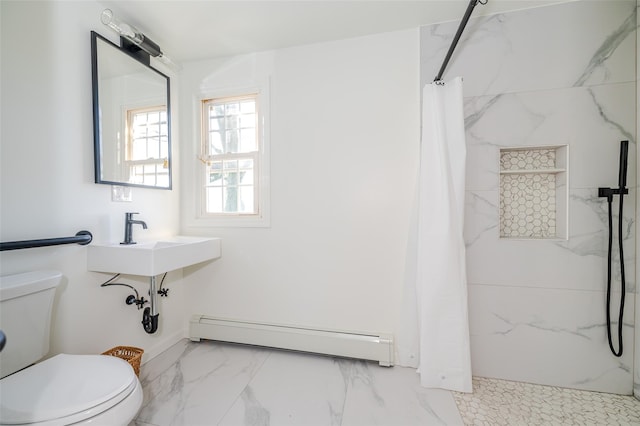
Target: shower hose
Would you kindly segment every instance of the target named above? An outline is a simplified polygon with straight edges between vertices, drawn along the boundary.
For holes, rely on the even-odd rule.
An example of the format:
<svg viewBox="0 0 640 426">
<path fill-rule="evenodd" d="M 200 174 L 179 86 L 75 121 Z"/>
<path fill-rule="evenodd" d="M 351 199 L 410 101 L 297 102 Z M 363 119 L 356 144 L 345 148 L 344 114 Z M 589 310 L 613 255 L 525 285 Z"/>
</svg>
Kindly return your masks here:
<svg viewBox="0 0 640 426">
<path fill-rule="evenodd" d="M 612 196 L 607 197 L 608 205 L 608 223 L 609 227 L 608 254 L 607 288 L 606 301 L 607 306 L 606 311 L 607 334 L 609 346 L 612 352 L 616 357 L 620 357 L 623 352 L 623 341 L 622 337 L 625 296 L 625 276 L 624 265 L 623 242 L 623 225 L 622 221 L 623 213 L 623 195 L 621 192 L 619 203 L 618 232 L 618 239 L 620 262 L 621 288 L 621 293 L 618 324 L 617 330 L 618 334 L 618 348 L 617 352 L 612 341 L 611 318 L 611 308 L 610 304 L 611 296 L 612 272 L 612 254 L 613 232 Z"/>
<path fill-rule="evenodd" d="M 609 230 L 608 247 L 607 293 L 606 296 L 606 318 L 608 342 L 610 348 L 612 352 L 616 357 L 620 357 L 623 352 L 623 337 L 622 339 L 626 283 L 625 278 L 623 240 L 623 201 L 624 195 L 629 193 L 626 187 L 627 173 L 628 149 L 629 141 L 620 141 L 620 160 L 619 165 L 618 188 L 614 189 L 610 188 L 598 188 L 598 193 L 599 197 L 606 197 L 608 204 L 608 226 Z M 619 195 L 618 237 L 621 283 L 619 313 L 617 328 L 618 340 L 618 350 L 616 350 L 613 343 L 611 325 L 611 305 L 612 269 L 613 222 L 612 201 L 615 194 Z"/>
</svg>

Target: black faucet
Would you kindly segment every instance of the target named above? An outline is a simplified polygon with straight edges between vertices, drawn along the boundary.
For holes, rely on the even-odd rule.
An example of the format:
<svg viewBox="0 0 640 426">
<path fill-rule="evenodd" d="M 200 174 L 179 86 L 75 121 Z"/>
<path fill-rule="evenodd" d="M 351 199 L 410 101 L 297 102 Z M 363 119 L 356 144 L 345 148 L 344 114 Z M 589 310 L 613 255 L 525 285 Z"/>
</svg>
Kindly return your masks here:
<svg viewBox="0 0 640 426">
<path fill-rule="evenodd" d="M 137 224 L 142 225 L 143 229 L 147 229 L 147 224 L 143 221 L 135 220 L 131 217 L 135 214 L 140 214 L 136 212 L 126 212 L 125 215 L 125 228 L 124 241 L 119 244 L 125 245 L 129 245 L 136 244 L 132 237 L 132 225 Z"/>
</svg>

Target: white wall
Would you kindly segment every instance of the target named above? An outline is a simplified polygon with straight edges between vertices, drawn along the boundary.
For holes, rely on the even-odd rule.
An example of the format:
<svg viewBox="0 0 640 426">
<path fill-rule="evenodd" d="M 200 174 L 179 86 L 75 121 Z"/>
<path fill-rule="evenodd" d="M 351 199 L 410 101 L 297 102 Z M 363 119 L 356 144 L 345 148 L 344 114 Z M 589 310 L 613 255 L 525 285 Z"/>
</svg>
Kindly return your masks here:
<svg viewBox="0 0 640 426">
<path fill-rule="evenodd" d="M 271 82 L 271 180 L 271 226 L 267 228 L 201 228 L 190 226 L 189 217 L 183 217 L 183 231 L 194 234 L 223 237 L 223 254 L 221 259 L 204 267 L 190 268 L 185 274 L 189 312 L 230 318 L 351 330 L 393 331 L 402 295 L 411 214 L 413 206 L 419 142 L 418 33 L 416 29 L 262 53 L 224 60 L 186 64 L 180 82 L 182 97 L 180 101 L 183 150 L 182 170 L 193 170 L 196 162 L 198 111 L 194 109 L 195 98 L 211 84 L 220 86 L 220 82 L 241 86 L 269 77 Z M 185 202 L 194 202 L 187 192 L 193 192 L 194 172 L 183 175 Z"/>
<path fill-rule="evenodd" d="M 462 74 L 465 84 L 465 119 L 468 151 L 465 235 L 466 240 L 472 363 L 474 375 L 625 394 L 632 392 L 633 374 L 635 271 L 636 100 L 636 1 L 581 1 L 471 20 L 447 73 L 448 78 Z M 569 145 L 569 240 L 507 240 L 499 238 L 499 147 Z M 609 352 L 605 329 L 605 297 L 607 261 L 607 201 L 597 196 L 597 187 L 616 187 L 618 173 L 619 141 L 630 140 L 628 184 L 632 189 L 625 199 L 624 235 L 627 293 L 624 326 L 625 353 L 618 359 Z M 422 53 L 421 76 L 425 83 L 434 77 L 458 23 L 422 27 L 421 49 Z M 620 289 L 617 249 L 614 256 L 614 289 Z M 612 302 L 613 329 L 617 328 L 617 302 Z M 619 300 L 619 290 L 614 292 L 611 300 Z"/>
<path fill-rule="evenodd" d="M 135 234 L 139 240 L 162 234 L 175 234 L 178 228 L 179 192 L 133 188 L 133 203 L 111 203 L 110 186 L 94 184 L 90 44 L 90 30 L 94 30 L 117 42 L 117 37 L 100 23 L 100 12 L 105 8 L 94 2 L 25 2 L 1 1 L 0 5 L 1 23 L 1 76 L 2 104 L 0 154 L 0 240 L 8 241 L 70 236 L 83 229 L 91 231 L 95 241 L 120 241 L 123 236 L 124 211 L 137 211 L 150 228 L 147 232 L 137 227 Z M 175 272 L 168 277 L 171 298 L 161 300 L 160 331 L 154 335 L 147 335 L 140 324 L 142 312 L 123 303 L 131 290 L 121 287 L 99 288 L 110 275 L 86 272 L 86 246 L 72 245 L 0 252 L 0 273 L 4 275 L 45 268 L 57 269 L 63 273 L 63 282 L 57 293 L 52 331 L 51 353 L 99 353 L 116 345 L 138 345 L 152 355 L 182 335 L 185 324 L 181 273 Z M 146 296 L 148 286 L 145 279 L 123 281 L 136 284 L 141 294 Z"/>
</svg>

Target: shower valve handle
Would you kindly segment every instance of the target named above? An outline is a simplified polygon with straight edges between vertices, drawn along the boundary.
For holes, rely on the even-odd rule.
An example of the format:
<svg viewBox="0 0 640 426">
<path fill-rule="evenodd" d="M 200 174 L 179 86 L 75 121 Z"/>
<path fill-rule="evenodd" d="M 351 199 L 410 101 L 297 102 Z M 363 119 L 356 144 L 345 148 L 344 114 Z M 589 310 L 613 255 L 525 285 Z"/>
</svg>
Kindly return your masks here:
<svg viewBox="0 0 640 426">
<path fill-rule="evenodd" d="M 599 188 L 598 189 L 598 197 L 605 197 L 609 200 L 613 198 L 613 195 L 618 195 L 622 194 L 625 195 L 629 193 L 627 188 L 607 188 L 601 187 Z"/>
</svg>

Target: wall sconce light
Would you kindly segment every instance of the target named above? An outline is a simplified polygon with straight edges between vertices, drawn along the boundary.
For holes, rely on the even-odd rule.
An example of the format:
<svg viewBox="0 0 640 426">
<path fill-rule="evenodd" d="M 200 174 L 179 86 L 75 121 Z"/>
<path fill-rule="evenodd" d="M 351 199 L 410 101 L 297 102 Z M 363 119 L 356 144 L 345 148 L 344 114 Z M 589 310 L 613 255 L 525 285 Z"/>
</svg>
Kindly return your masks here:
<svg viewBox="0 0 640 426">
<path fill-rule="evenodd" d="M 121 39 L 121 47 L 127 50 L 136 56 L 146 64 L 150 64 L 150 55 L 173 67 L 178 68 L 175 63 L 162 52 L 160 46 L 147 37 L 139 30 L 135 27 L 120 20 L 115 17 L 110 9 L 105 9 L 101 14 L 101 22 L 119 34 Z"/>
</svg>

